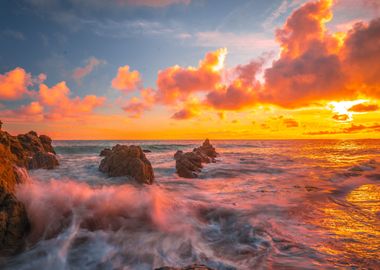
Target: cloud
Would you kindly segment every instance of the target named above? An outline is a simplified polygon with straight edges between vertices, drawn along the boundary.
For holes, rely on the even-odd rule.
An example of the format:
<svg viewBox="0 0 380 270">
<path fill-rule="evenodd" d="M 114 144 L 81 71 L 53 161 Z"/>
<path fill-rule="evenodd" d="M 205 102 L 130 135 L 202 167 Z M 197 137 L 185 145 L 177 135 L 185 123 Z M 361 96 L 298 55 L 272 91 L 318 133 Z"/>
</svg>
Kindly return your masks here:
<svg viewBox="0 0 380 270">
<path fill-rule="evenodd" d="M 285 118 L 287 119 L 283 119 L 283 124 L 288 128 L 294 128 L 299 126 L 299 124 L 296 120 L 289 118 Z"/>
<path fill-rule="evenodd" d="M 340 121 L 344 122 L 348 120 L 352 120 L 351 119 L 350 115 L 346 114 L 337 114 L 333 115 L 332 119 L 337 120 L 335 121 Z"/>
<path fill-rule="evenodd" d="M 31 74 L 26 72 L 23 68 L 18 67 L 14 69 L 4 74 L 4 75 L 0 74 L 0 100 L 14 100 L 21 99 L 25 95 L 29 93 L 28 87 L 32 85 L 32 78 Z"/>
<path fill-rule="evenodd" d="M 10 37 L 17 40 L 24 40 L 26 39 L 24 34 L 21 32 L 9 29 L 7 29 L 2 31 L 2 36 L 9 37 Z"/>
<path fill-rule="evenodd" d="M 198 114 L 192 110 L 188 108 L 185 108 L 173 114 L 171 118 L 177 120 L 184 120 L 192 118 Z"/>
<path fill-rule="evenodd" d="M 370 112 L 379 110 L 379 105 L 375 104 L 366 104 L 362 103 L 353 106 L 349 108 L 349 111 L 354 112 Z"/>
<path fill-rule="evenodd" d="M 360 22 L 355 24 L 352 30 L 349 31 L 346 38 L 342 52 L 343 56 L 343 61 L 349 75 L 350 83 L 361 92 L 370 97 L 380 98 L 380 17 L 367 23 Z"/>
<path fill-rule="evenodd" d="M 185 68 L 178 66 L 173 66 L 161 71 L 158 73 L 157 84 L 158 89 L 157 96 L 157 100 L 165 104 L 171 104 L 176 103 L 180 100 L 184 100 L 191 94 L 197 92 L 206 92 L 212 90 L 221 80 L 221 76 L 220 72 L 224 65 L 224 61 L 227 51 L 226 49 L 219 49 L 215 51 L 207 53 L 204 60 L 200 61 L 198 67 L 191 67 Z"/>
<path fill-rule="evenodd" d="M 40 85 L 39 94 L 39 100 L 40 104 L 46 108 L 45 113 L 45 118 L 53 120 L 58 120 L 71 117 L 83 117 L 84 115 L 92 113 L 94 109 L 102 105 L 105 101 L 105 97 L 98 97 L 94 95 L 88 95 L 83 98 L 76 97 L 70 98 L 71 93 L 69 88 L 67 87 L 66 82 L 63 81 L 49 88 L 47 85 L 43 84 Z"/>
<path fill-rule="evenodd" d="M 113 79 L 111 84 L 113 88 L 124 92 L 128 92 L 136 90 L 139 86 L 141 82 L 140 72 L 136 71 L 130 71 L 130 66 L 126 65 L 119 68 L 116 77 Z"/>
<path fill-rule="evenodd" d="M 277 44 L 272 38 L 265 36 L 261 34 L 254 34 L 248 33 L 240 34 L 229 32 L 211 31 L 213 32 L 198 32 L 192 35 L 182 35 L 178 36 L 187 39 L 191 38 L 194 39 L 194 44 L 201 47 L 226 47 L 228 50 L 245 51 L 251 52 L 256 51 L 259 49 L 263 49 L 267 50 L 277 48 Z"/>
<path fill-rule="evenodd" d="M 139 118 L 142 114 L 144 111 L 148 110 L 154 105 L 155 97 L 155 93 L 153 89 L 149 88 L 145 89 L 143 89 L 140 94 L 142 98 L 133 97 L 127 104 L 122 107 L 123 110 L 128 113 L 130 117 L 135 118 Z"/>
<path fill-rule="evenodd" d="M 380 130 L 380 124 L 374 123 L 376 124 L 368 125 L 363 125 L 361 124 L 357 125 L 355 124 L 351 124 L 351 126 L 337 130 L 325 130 L 321 131 L 309 132 L 303 133 L 306 135 L 326 135 L 343 134 L 347 134 L 361 132 L 365 131 L 368 132 L 379 132 Z"/>
<path fill-rule="evenodd" d="M 74 70 L 72 76 L 75 81 L 79 84 L 80 84 L 81 80 L 88 75 L 98 66 L 105 63 L 105 61 L 97 59 L 98 58 L 92 57 L 85 62 L 87 62 L 85 66 L 83 67 L 79 67 Z"/>
</svg>

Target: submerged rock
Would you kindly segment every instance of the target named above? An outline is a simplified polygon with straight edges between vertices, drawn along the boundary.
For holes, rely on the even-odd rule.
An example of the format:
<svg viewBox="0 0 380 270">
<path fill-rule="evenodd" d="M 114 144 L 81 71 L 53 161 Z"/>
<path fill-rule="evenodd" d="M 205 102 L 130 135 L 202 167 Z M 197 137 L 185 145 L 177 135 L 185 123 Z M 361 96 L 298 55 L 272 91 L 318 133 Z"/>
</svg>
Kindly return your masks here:
<svg viewBox="0 0 380 270">
<path fill-rule="evenodd" d="M 177 151 L 174 156 L 174 158 L 176 161 L 176 169 L 177 173 L 180 177 L 189 178 L 197 178 L 202 168 L 202 163 L 206 163 L 215 162 L 215 158 L 218 155 L 214 147 L 210 143 L 207 138 L 201 146 L 196 148 L 191 152 L 183 153 L 183 151 Z"/>
<path fill-rule="evenodd" d="M 195 264 L 193 265 L 192 265 L 180 268 L 173 267 L 169 267 L 165 266 L 165 267 L 156 268 L 155 270 L 213 270 L 213 269 L 208 267 L 204 265 Z"/>
<path fill-rule="evenodd" d="M 146 157 L 142 150 L 139 146 L 115 145 L 106 157 L 100 162 L 99 170 L 107 174 L 111 177 L 124 176 L 129 176 L 133 178 L 138 182 L 144 184 L 152 184 L 154 180 L 154 176 L 153 169 L 150 162 Z"/>
</svg>

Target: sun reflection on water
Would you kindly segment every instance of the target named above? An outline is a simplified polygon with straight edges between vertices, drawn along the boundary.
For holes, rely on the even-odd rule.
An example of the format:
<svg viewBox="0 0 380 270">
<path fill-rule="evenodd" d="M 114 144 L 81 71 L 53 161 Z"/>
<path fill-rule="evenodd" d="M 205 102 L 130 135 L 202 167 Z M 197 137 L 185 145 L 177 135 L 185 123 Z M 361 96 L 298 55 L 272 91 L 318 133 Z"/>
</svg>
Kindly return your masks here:
<svg viewBox="0 0 380 270">
<path fill-rule="evenodd" d="M 380 251 L 380 186 L 375 184 L 365 184 L 353 190 L 347 195 L 343 201 L 331 200 L 323 209 L 323 216 L 317 223 L 332 233 L 331 237 L 332 241 L 329 241 L 319 248 L 321 251 L 332 255 L 341 255 L 342 259 L 347 258 L 365 259 L 375 264 L 379 257 Z"/>
</svg>

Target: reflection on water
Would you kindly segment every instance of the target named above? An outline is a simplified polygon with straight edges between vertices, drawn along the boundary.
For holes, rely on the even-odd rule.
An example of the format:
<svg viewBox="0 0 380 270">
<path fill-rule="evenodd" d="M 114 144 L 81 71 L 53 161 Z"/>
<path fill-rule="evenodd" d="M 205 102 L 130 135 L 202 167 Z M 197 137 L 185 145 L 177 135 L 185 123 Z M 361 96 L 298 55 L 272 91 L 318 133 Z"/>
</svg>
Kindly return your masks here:
<svg viewBox="0 0 380 270">
<path fill-rule="evenodd" d="M 347 258 L 355 257 L 358 260 L 362 260 L 366 262 L 366 266 L 370 267 L 379 266 L 380 242 L 380 186 L 375 184 L 365 184 L 353 190 L 346 195 L 344 199 L 340 200 L 332 200 L 327 204 L 323 206 L 323 215 L 313 221 L 331 232 L 331 240 L 321 247 L 321 250 L 330 254 L 335 255 L 335 259 L 341 262 L 348 261 Z"/>
<path fill-rule="evenodd" d="M 194 263 L 202 263 L 219 270 L 244 269 L 378 269 L 378 259 L 380 252 L 380 140 L 297 140 L 293 141 L 214 141 L 214 145 L 221 154 L 217 163 L 207 164 L 203 169 L 199 179 L 183 179 L 176 176 L 173 155 L 177 149 L 190 150 L 202 142 L 196 141 L 142 141 L 136 142 L 108 141 L 86 142 L 76 141 L 56 143 L 61 166 L 53 171 L 39 170 L 32 172 L 33 183 L 19 188 L 18 197 L 26 204 L 32 224 L 32 233 L 28 240 L 28 249 L 16 257 L 9 259 L 1 269 L 135 269 L 148 270 L 167 265 L 180 267 Z M 156 177 L 156 184 L 150 187 L 141 187 L 123 178 L 108 178 L 98 171 L 100 149 L 117 143 L 138 144 L 152 151 L 146 155 L 153 165 Z"/>
</svg>

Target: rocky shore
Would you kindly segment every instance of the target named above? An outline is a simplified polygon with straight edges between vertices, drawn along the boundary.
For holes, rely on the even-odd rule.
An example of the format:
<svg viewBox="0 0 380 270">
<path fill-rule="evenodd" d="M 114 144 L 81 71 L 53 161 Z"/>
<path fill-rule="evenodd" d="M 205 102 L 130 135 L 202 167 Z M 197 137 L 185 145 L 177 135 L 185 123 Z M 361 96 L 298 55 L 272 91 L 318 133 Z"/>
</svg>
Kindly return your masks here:
<svg viewBox="0 0 380 270">
<path fill-rule="evenodd" d="M 202 163 L 208 163 L 215 162 L 215 158 L 219 155 L 218 154 L 213 146 L 207 138 L 201 146 L 196 148 L 191 152 L 182 153 L 184 151 L 177 151 L 174 156 L 174 158 L 176 161 L 176 170 L 177 174 L 181 177 L 188 178 L 197 178 L 203 167 Z"/>
<path fill-rule="evenodd" d="M 31 131 L 25 134 L 21 134 L 17 136 L 12 136 L 7 132 L 2 130 L 2 123 L 0 120 L 0 255 L 2 256 L 14 254 L 22 248 L 24 244 L 24 240 L 29 230 L 29 223 L 25 207 L 22 203 L 18 201 L 14 194 L 16 185 L 22 183 L 25 179 L 26 169 L 52 169 L 59 165 L 55 152 L 51 144 L 52 140 L 48 136 L 44 135 L 38 136 L 37 132 Z"/>
</svg>

